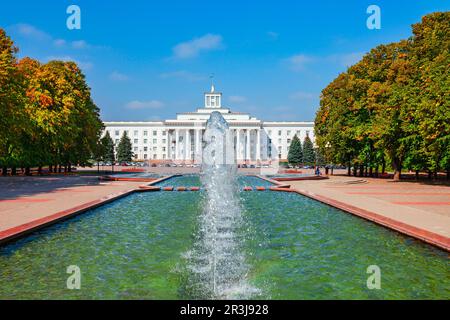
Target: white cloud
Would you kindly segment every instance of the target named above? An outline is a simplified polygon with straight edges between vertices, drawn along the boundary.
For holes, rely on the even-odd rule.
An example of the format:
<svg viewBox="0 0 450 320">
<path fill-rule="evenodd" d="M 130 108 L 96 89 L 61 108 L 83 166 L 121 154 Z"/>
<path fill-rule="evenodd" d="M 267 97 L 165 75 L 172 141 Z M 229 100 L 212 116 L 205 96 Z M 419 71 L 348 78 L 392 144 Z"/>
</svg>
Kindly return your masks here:
<svg viewBox="0 0 450 320">
<path fill-rule="evenodd" d="M 286 59 L 286 61 L 289 65 L 290 69 L 294 71 L 300 71 L 304 70 L 305 66 L 310 63 L 314 61 L 315 59 L 314 57 L 302 54 L 298 54 L 290 57 Z"/>
<path fill-rule="evenodd" d="M 63 39 L 55 39 L 53 42 L 53 44 L 57 47 L 62 47 L 66 45 L 66 41 Z"/>
<path fill-rule="evenodd" d="M 312 93 L 300 91 L 296 91 L 298 92 L 295 92 L 290 95 L 290 99 L 295 100 L 307 100 L 312 99 L 316 96 Z"/>
<path fill-rule="evenodd" d="M 43 31 L 31 25 L 23 23 L 19 23 L 21 24 L 16 24 L 11 26 L 10 28 L 12 32 L 24 37 L 40 41 L 48 41 L 52 39 L 50 35 Z"/>
<path fill-rule="evenodd" d="M 247 98 L 243 96 L 232 95 L 228 97 L 228 100 L 233 103 L 239 103 L 246 102 L 247 100 Z"/>
<path fill-rule="evenodd" d="M 349 53 L 334 54 L 326 56 L 315 56 L 302 54 L 294 55 L 284 60 L 285 63 L 287 63 L 290 69 L 297 72 L 305 70 L 308 65 L 314 63 L 320 63 L 333 64 L 345 67 L 348 67 L 356 63 L 363 57 L 364 53 L 360 52 L 353 52 Z"/>
<path fill-rule="evenodd" d="M 332 62 L 337 63 L 345 67 L 350 67 L 350 66 L 355 64 L 362 59 L 362 58 L 364 54 L 363 52 L 352 52 L 354 53 L 339 54 L 331 55 L 327 58 Z"/>
<path fill-rule="evenodd" d="M 77 40 L 79 41 L 73 41 L 71 44 L 72 48 L 77 49 L 83 49 L 88 48 L 89 45 L 88 45 L 86 41 L 82 40 Z"/>
<path fill-rule="evenodd" d="M 180 71 L 169 72 L 160 74 L 160 77 L 164 79 L 175 78 L 183 79 L 192 82 L 205 80 L 206 76 L 198 74 L 195 74 L 184 70 L 180 70 Z"/>
<path fill-rule="evenodd" d="M 146 101 L 141 101 L 135 100 L 126 104 L 125 107 L 128 109 L 136 110 L 141 109 L 158 109 L 164 106 L 164 103 L 160 101 L 156 100 Z"/>
<path fill-rule="evenodd" d="M 277 40 L 279 36 L 279 34 L 275 32 L 271 31 L 267 32 L 268 37 L 272 39 L 273 40 Z"/>
<path fill-rule="evenodd" d="M 173 58 L 180 59 L 184 59 L 193 58 L 199 55 L 200 52 L 204 52 L 213 50 L 217 50 L 223 48 L 223 40 L 221 35 L 207 34 L 201 37 L 192 39 L 192 40 L 178 44 L 172 49 L 173 53 Z"/>
<path fill-rule="evenodd" d="M 109 75 L 109 79 L 115 81 L 125 81 L 129 80 L 129 77 L 126 75 L 116 71 L 114 71 Z"/>
</svg>

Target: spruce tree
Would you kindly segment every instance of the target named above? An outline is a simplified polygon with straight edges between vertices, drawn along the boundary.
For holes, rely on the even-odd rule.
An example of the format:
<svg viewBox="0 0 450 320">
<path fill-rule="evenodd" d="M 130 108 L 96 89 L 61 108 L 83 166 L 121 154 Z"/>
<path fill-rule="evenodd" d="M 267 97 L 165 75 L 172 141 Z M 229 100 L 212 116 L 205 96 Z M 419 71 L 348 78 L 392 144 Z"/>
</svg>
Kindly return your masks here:
<svg viewBox="0 0 450 320">
<path fill-rule="evenodd" d="M 300 141 L 296 134 L 293 138 L 289 148 L 288 156 L 288 160 L 289 164 L 295 165 L 299 165 L 302 161 L 302 146 Z"/>
<path fill-rule="evenodd" d="M 105 135 L 101 140 L 103 154 L 102 158 L 105 162 L 109 162 L 114 163 L 115 161 L 114 147 L 114 143 L 111 137 L 110 136 L 108 131 L 107 130 Z"/>
<path fill-rule="evenodd" d="M 132 147 L 131 141 L 127 135 L 126 132 L 124 132 L 119 142 L 117 149 L 117 158 L 119 163 L 131 161 L 133 156 Z"/>
<path fill-rule="evenodd" d="M 303 163 L 307 165 L 314 165 L 315 160 L 315 156 L 314 147 L 312 142 L 309 136 L 306 136 L 303 143 Z"/>
</svg>

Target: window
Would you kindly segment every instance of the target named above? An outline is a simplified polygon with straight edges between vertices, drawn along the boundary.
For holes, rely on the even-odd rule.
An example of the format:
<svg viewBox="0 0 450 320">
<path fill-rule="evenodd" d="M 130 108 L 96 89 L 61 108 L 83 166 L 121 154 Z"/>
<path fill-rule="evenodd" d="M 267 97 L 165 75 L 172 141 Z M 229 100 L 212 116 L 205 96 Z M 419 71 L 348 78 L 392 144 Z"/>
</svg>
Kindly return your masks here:
<svg viewBox="0 0 450 320">
<path fill-rule="evenodd" d="M 166 136 L 166 131 L 164 131 L 166 130 L 162 131 L 162 135 L 165 136 Z"/>
<path fill-rule="evenodd" d="M 134 152 L 136 152 L 138 151 L 138 147 L 134 147 L 133 151 L 134 149 Z"/>
<path fill-rule="evenodd" d="M 144 154 L 144 159 L 147 159 L 147 154 Z"/>
<path fill-rule="evenodd" d="M 289 129 L 287 132 L 288 137 L 289 135 L 290 137 L 291 132 Z"/>
<path fill-rule="evenodd" d="M 291 139 L 287 139 L 287 143 L 290 144 L 291 143 Z"/>
<path fill-rule="evenodd" d="M 153 151 L 157 151 L 157 147 L 153 147 Z"/>
<path fill-rule="evenodd" d="M 166 159 L 166 154 L 163 154 L 163 159 Z"/>
<path fill-rule="evenodd" d="M 306 130 L 306 136 L 310 137 L 309 136 L 310 131 L 308 130 Z"/>
<path fill-rule="evenodd" d="M 129 135 L 129 130 L 125 130 L 125 133 L 128 137 Z"/>
<path fill-rule="evenodd" d="M 119 136 L 120 134 L 119 130 L 116 130 L 115 133 L 116 136 Z"/>
<path fill-rule="evenodd" d="M 211 101 L 210 96 L 207 96 L 206 98 L 207 102 L 206 100 L 206 105 L 209 106 L 211 105 Z"/>
<path fill-rule="evenodd" d="M 153 136 L 157 136 L 157 131 L 153 131 Z"/>
<path fill-rule="evenodd" d="M 148 131 L 143 131 L 143 135 L 146 136 L 148 135 Z"/>
<path fill-rule="evenodd" d="M 166 151 L 166 147 L 163 147 L 162 150 L 164 153 Z"/>
<path fill-rule="evenodd" d="M 162 143 L 165 144 L 166 143 L 166 139 L 162 139 Z"/>
<path fill-rule="evenodd" d="M 115 144 L 118 144 L 119 143 L 119 139 L 115 139 Z"/>
<path fill-rule="evenodd" d="M 280 136 L 282 135 L 282 131 L 280 129 L 278 132 L 279 137 Z"/>
<path fill-rule="evenodd" d="M 147 144 L 148 142 L 148 140 L 146 139 L 144 139 L 144 144 Z"/>
<path fill-rule="evenodd" d="M 282 140 L 280 139 L 278 139 L 278 144 L 281 144 L 282 142 Z"/>
<path fill-rule="evenodd" d="M 283 152 L 282 151 L 282 147 L 280 145 L 278 148 L 279 153 Z"/>
<path fill-rule="evenodd" d="M 153 154 L 153 159 L 157 160 L 155 159 L 157 159 L 157 155 L 155 154 Z"/>
<path fill-rule="evenodd" d="M 214 107 L 215 105 L 215 96 L 211 96 L 211 106 Z"/>
<path fill-rule="evenodd" d="M 153 139 L 153 144 L 157 144 L 157 139 Z"/>
<path fill-rule="evenodd" d="M 148 151 L 148 147 L 144 147 L 144 152 L 147 152 Z"/>
<path fill-rule="evenodd" d="M 268 133 L 269 136 L 273 135 L 272 134 L 272 130 L 269 130 Z"/>
<path fill-rule="evenodd" d="M 134 136 L 138 136 L 138 130 L 134 130 Z"/>
<path fill-rule="evenodd" d="M 302 131 L 298 130 L 297 129 L 296 134 L 299 138 L 301 133 L 301 132 Z"/>
<path fill-rule="evenodd" d="M 134 144 L 138 144 L 138 139 L 134 139 Z"/>
</svg>

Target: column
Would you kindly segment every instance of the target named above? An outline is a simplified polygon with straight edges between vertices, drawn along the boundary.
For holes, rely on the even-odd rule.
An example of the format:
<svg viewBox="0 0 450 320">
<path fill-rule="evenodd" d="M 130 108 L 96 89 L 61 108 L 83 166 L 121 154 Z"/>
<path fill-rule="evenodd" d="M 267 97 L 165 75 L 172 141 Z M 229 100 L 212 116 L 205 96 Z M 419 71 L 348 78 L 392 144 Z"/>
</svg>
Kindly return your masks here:
<svg viewBox="0 0 450 320">
<path fill-rule="evenodd" d="M 241 160 L 240 153 L 240 147 L 241 149 L 240 143 L 241 145 L 240 140 L 240 129 L 236 129 L 235 131 L 236 131 L 236 161 Z"/>
<path fill-rule="evenodd" d="M 246 160 L 250 160 L 251 159 L 250 156 L 250 129 L 247 129 L 247 133 L 246 150 Z"/>
<path fill-rule="evenodd" d="M 257 135 L 256 140 L 257 138 L 256 145 L 256 161 L 261 161 L 261 156 L 260 149 L 261 151 L 260 142 L 260 138 L 261 138 L 260 134 L 260 130 L 259 127 L 256 131 Z"/>
<path fill-rule="evenodd" d="M 167 129 L 166 132 L 166 161 L 170 160 L 171 148 L 171 138 L 169 129 Z"/>
<path fill-rule="evenodd" d="M 201 162 L 200 151 L 201 147 L 200 142 L 200 129 L 195 129 L 195 162 L 197 163 Z"/>
<path fill-rule="evenodd" d="M 185 156 L 185 160 L 190 160 L 190 154 L 191 150 L 190 143 L 190 134 L 189 129 L 186 129 L 185 133 Z"/>
<path fill-rule="evenodd" d="M 179 156 L 179 129 L 175 129 L 175 160 L 177 160 Z"/>
</svg>

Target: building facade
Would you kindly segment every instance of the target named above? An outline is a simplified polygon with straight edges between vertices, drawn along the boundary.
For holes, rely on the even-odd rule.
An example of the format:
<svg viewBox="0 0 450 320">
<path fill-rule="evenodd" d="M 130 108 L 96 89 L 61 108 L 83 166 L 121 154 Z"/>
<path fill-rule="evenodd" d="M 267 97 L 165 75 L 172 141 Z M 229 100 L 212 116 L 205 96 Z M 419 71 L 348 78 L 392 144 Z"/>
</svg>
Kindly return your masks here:
<svg viewBox="0 0 450 320">
<path fill-rule="evenodd" d="M 264 121 L 253 117 L 248 113 L 234 112 L 227 108 L 222 106 L 222 93 L 216 92 L 213 85 L 210 91 L 204 94 L 204 106 L 194 112 L 178 113 L 176 119 L 162 121 L 140 122 L 105 122 L 105 128 L 117 146 L 122 135 L 126 132 L 131 141 L 136 160 L 146 160 L 154 162 L 169 162 L 200 163 L 202 158 L 203 134 L 206 127 L 206 123 L 213 111 L 217 111 L 222 114 L 234 136 L 234 144 L 235 156 L 238 163 L 260 164 L 269 163 L 275 160 L 286 161 L 290 144 L 295 134 L 303 142 L 308 135 L 314 143 L 314 131 L 313 122 Z"/>
</svg>

